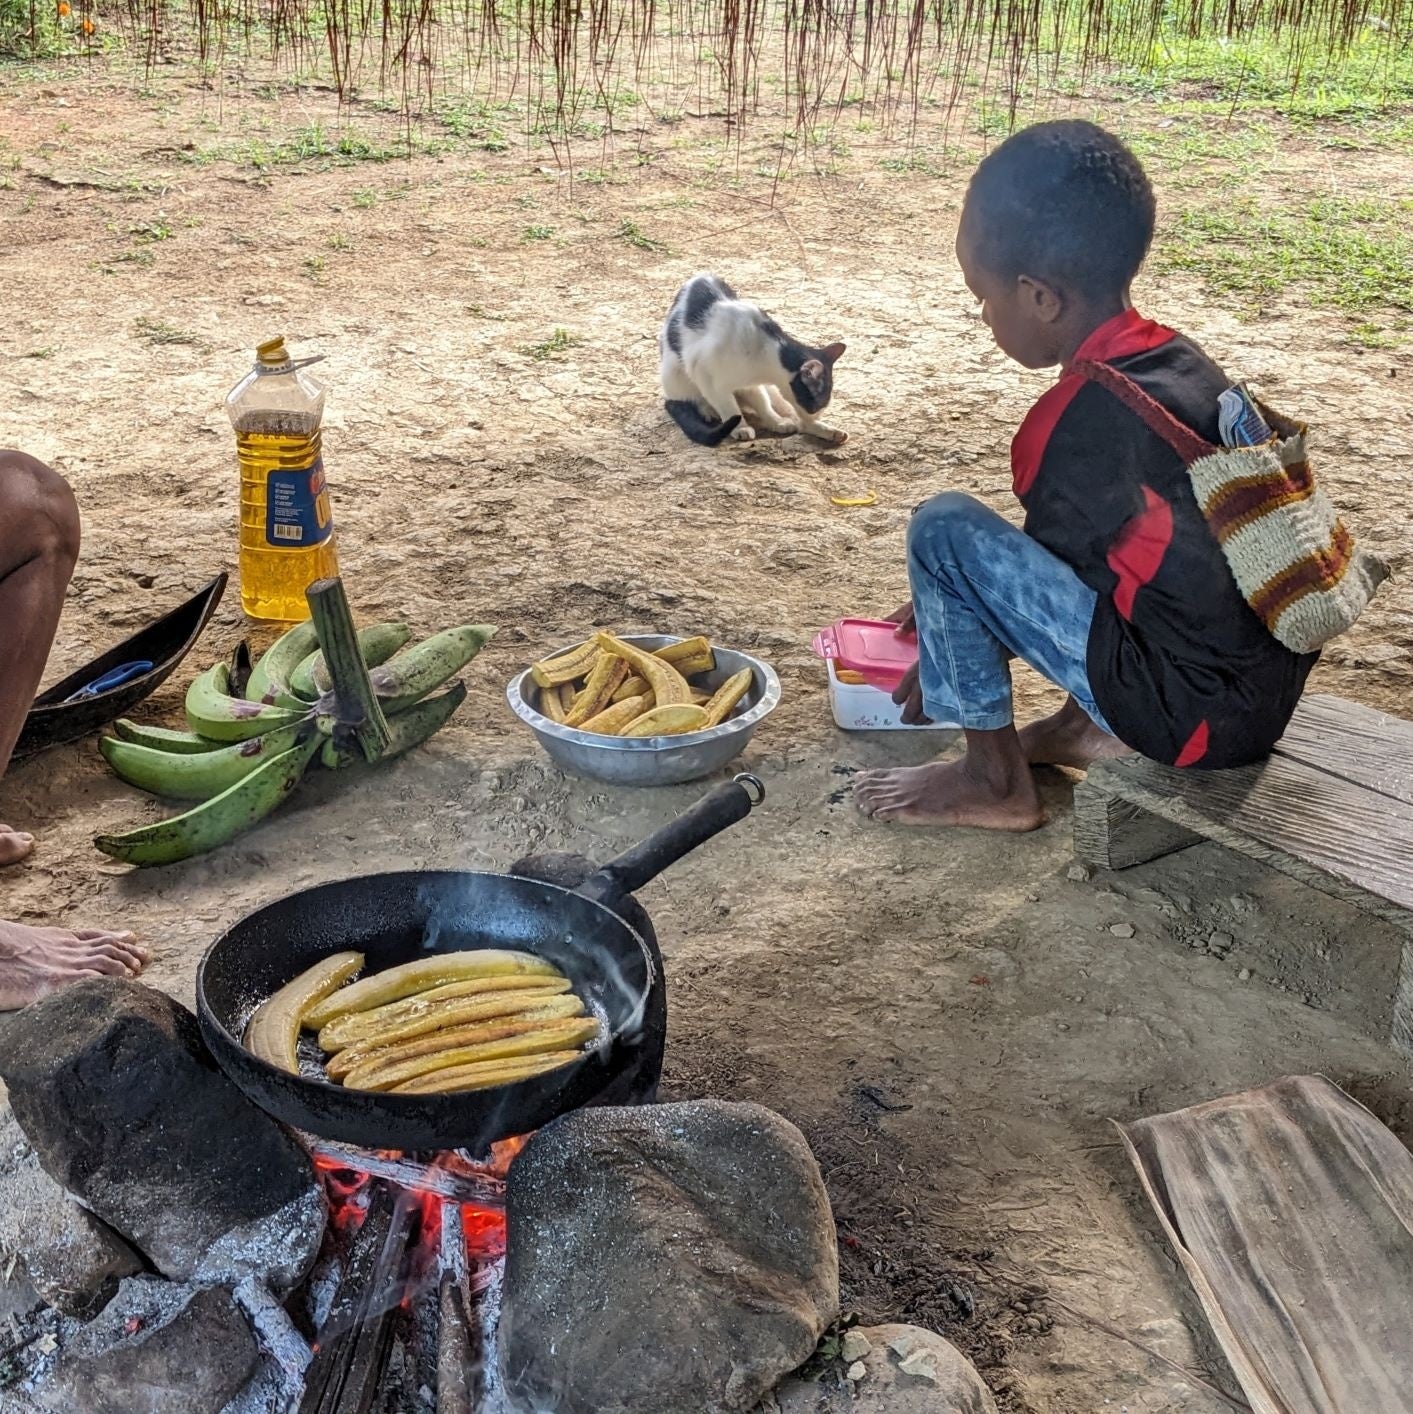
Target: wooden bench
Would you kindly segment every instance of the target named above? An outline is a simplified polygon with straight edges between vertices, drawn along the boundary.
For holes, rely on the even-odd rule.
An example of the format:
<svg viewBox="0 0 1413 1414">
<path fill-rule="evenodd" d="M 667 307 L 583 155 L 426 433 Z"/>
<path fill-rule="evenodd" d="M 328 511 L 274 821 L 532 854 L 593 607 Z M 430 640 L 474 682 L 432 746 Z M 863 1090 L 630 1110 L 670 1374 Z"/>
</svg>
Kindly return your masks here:
<svg viewBox="0 0 1413 1414">
<path fill-rule="evenodd" d="M 1397 926 L 1404 936 L 1401 970 L 1393 1005 L 1392 1044 L 1403 1055 L 1413 1059 L 1413 723 L 1327 694 L 1304 698 L 1271 758 L 1258 765 L 1222 772 L 1180 771 L 1137 759 L 1097 764 L 1075 792 L 1074 840 L 1077 856 L 1090 864 L 1118 871 L 1210 838 Z"/>
</svg>

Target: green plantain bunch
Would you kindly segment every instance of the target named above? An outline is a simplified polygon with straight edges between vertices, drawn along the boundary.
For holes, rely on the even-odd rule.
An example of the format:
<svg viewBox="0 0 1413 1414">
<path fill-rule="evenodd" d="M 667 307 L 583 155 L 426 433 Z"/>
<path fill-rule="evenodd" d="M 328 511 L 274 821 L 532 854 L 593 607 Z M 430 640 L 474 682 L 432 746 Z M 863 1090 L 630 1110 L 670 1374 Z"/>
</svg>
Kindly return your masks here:
<svg viewBox="0 0 1413 1414">
<path fill-rule="evenodd" d="M 315 623 L 309 620 L 288 631 L 256 662 L 242 696 L 233 691 L 230 666 L 221 662 L 197 677 L 187 692 L 185 707 L 190 732 L 142 726 L 120 719 L 99 747 L 118 777 L 156 796 L 200 802 L 181 815 L 119 834 L 97 836 L 96 848 L 118 860 L 140 866 L 164 865 L 199 855 L 226 843 L 273 812 L 292 793 L 317 756 L 325 768 L 339 770 L 365 757 L 344 719 L 342 701 L 326 668 Z M 366 628 L 357 635 L 357 648 L 386 724 L 387 740 L 377 759 L 395 757 L 427 740 L 444 725 L 465 698 L 466 686 L 460 681 L 433 698 L 430 694 L 457 675 L 495 634 L 494 627 L 470 624 L 446 630 L 406 649 L 411 633 L 405 624 L 385 623 Z"/>
</svg>

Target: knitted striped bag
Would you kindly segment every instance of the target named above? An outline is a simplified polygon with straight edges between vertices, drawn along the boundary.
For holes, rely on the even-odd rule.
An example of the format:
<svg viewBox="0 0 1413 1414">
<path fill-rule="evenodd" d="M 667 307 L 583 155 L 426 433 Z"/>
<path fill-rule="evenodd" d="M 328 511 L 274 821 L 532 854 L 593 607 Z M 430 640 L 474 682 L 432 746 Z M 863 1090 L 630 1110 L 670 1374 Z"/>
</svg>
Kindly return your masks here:
<svg viewBox="0 0 1413 1414">
<path fill-rule="evenodd" d="M 1390 572 L 1381 560 L 1358 548 L 1338 514 L 1316 484 L 1304 450 L 1306 427 L 1283 417 L 1258 402 L 1259 410 L 1276 435 L 1264 446 L 1231 448 L 1209 444 L 1118 370 L 1107 364 L 1080 360 L 1068 369 L 1104 387 L 1171 447 L 1186 464 L 1195 497 L 1246 601 L 1278 641 L 1296 653 L 1312 652 L 1351 626 Z"/>
</svg>

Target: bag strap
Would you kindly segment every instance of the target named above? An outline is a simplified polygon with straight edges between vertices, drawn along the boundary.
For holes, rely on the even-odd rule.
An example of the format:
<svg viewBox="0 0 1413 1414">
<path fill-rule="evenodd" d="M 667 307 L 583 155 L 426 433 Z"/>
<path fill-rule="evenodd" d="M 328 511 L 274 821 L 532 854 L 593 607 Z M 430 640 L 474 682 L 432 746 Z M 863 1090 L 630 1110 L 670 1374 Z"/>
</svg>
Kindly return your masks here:
<svg viewBox="0 0 1413 1414">
<path fill-rule="evenodd" d="M 1079 359 L 1070 365 L 1067 371 L 1088 379 L 1103 387 L 1138 417 L 1188 465 L 1218 450 L 1177 418 L 1128 377 L 1109 364 Z"/>
</svg>

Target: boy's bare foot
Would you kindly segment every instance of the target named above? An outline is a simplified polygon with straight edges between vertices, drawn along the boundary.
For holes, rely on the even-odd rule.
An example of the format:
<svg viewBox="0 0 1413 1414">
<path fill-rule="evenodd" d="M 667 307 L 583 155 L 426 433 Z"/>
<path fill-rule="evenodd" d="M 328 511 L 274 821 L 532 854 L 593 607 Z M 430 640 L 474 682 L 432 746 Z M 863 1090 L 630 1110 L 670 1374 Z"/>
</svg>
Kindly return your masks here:
<svg viewBox="0 0 1413 1414">
<path fill-rule="evenodd" d="M 97 976 L 130 977 L 138 975 L 148 958 L 148 950 L 134 941 L 132 933 L 103 930 L 68 930 L 56 928 L 36 928 L 0 920 L 0 1011 L 18 1009 L 85 977 Z"/>
<path fill-rule="evenodd" d="M 1029 768 L 997 774 L 977 770 L 971 755 L 960 761 L 867 772 L 856 781 L 853 793 L 861 811 L 872 819 L 918 826 L 962 826 L 1023 833 L 1038 828 L 1045 818 Z"/>
<path fill-rule="evenodd" d="M 1029 764 L 1061 766 L 1084 770 L 1099 760 L 1120 758 L 1134 754 L 1127 746 L 1097 725 L 1071 697 L 1057 713 L 1020 729 L 1019 735 L 1021 746 Z"/>
<path fill-rule="evenodd" d="M 26 832 L 13 830 L 9 825 L 0 823 L 0 867 L 18 863 L 32 853 L 34 846 L 34 837 Z"/>
</svg>

